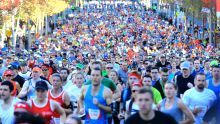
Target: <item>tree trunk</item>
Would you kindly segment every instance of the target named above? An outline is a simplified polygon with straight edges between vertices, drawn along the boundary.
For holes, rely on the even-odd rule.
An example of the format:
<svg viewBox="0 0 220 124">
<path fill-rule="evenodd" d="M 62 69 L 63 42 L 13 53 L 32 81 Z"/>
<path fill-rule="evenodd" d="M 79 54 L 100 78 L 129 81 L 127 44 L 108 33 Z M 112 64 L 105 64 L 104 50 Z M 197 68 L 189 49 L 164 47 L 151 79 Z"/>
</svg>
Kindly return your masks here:
<svg viewBox="0 0 220 124">
<path fill-rule="evenodd" d="M 195 22 L 194 23 L 195 18 L 194 15 L 195 17 L 194 12 L 193 10 L 193 14 L 192 17 L 193 15 L 192 26 L 193 36 L 195 36 L 194 28 Z"/>
<path fill-rule="evenodd" d="M 48 16 L 46 16 L 45 19 L 45 36 L 48 36 L 48 26 L 49 28 L 48 23 Z"/>
<path fill-rule="evenodd" d="M 12 48 L 16 49 L 15 48 L 16 44 L 15 33 L 15 16 L 16 15 L 12 14 Z"/>
<path fill-rule="evenodd" d="M 6 26 L 4 22 L 3 25 L 1 36 L 2 37 L 1 42 L 1 47 L 4 47 L 4 43 L 6 36 L 5 31 L 6 33 Z"/>
<path fill-rule="evenodd" d="M 29 29 L 30 21 L 30 20 L 29 18 L 27 23 L 28 37 L 28 43 L 27 41 L 28 45 L 26 46 L 28 46 L 28 50 L 30 50 L 31 46 L 31 29 Z M 35 29 L 36 31 L 36 28 Z"/>
</svg>

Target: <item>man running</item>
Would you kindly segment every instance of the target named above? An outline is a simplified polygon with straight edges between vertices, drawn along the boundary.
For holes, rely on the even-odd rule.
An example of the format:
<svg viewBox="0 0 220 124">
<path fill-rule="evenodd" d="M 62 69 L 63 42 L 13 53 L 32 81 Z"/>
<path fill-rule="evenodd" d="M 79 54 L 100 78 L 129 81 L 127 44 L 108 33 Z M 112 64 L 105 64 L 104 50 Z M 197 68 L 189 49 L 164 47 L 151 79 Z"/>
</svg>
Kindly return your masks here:
<svg viewBox="0 0 220 124">
<path fill-rule="evenodd" d="M 112 101 L 112 92 L 106 87 L 101 84 L 101 70 L 98 68 L 94 68 L 91 73 L 92 83 L 93 84 L 83 87 L 79 99 L 79 114 L 83 114 L 85 110 L 85 114 L 86 114 L 85 124 L 108 124 L 106 115 L 108 114 L 106 113 L 111 113 L 111 109 L 110 105 Z M 84 110 L 84 106 L 85 104 L 85 108 Z"/>
<path fill-rule="evenodd" d="M 153 98 L 153 94 L 151 90 L 147 90 L 146 88 L 143 88 L 138 91 L 137 98 L 138 105 L 140 109 L 141 110 L 137 113 L 131 116 L 126 120 L 125 124 L 161 124 L 159 123 L 168 124 L 177 124 L 177 122 L 170 116 L 161 112 L 153 110 L 152 107 L 153 102 L 154 102 Z"/>
<path fill-rule="evenodd" d="M 12 96 L 12 94 L 14 87 L 12 83 L 13 82 L 8 81 L 4 81 L 3 83 L 2 81 L 0 88 L 0 92 L 1 100 L 3 101 L 0 105 L 0 115 L 1 123 L 4 124 L 12 124 L 14 120 L 14 105 L 20 101 L 18 98 Z"/>
<path fill-rule="evenodd" d="M 211 107 L 213 103 L 216 98 L 216 96 L 212 90 L 205 88 L 206 82 L 206 77 L 204 73 L 199 73 L 195 78 L 195 87 L 190 89 L 185 92 L 182 99 L 186 106 L 188 106 L 191 111 L 192 111 L 195 116 L 195 124 L 200 124 L 202 123 L 202 119 L 204 116 L 207 110 Z"/>
</svg>

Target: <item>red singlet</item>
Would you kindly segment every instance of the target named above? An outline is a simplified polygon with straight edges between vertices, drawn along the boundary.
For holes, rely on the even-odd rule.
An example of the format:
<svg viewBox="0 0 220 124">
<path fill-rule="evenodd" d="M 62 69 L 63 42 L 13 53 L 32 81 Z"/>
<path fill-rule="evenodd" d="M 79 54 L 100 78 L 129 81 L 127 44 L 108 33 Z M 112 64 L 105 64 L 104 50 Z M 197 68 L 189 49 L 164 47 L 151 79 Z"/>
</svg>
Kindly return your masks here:
<svg viewBox="0 0 220 124">
<path fill-rule="evenodd" d="M 45 120 L 46 124 L 55 124 L 53 120 L 53 112 L 51 108 L 50 102 L 49 98 L 47 104 L 43 107 L 38 107 L 35 105 L 33 100 L 31 100 L 32 104 L 32 108 L 33 114 L 38 114 L 42 116 Z"/>
<path fill-rule="evenodd" d="M 49 100 L 53 100 L 59 103 L 61 106 L 62 107 L 64 108 L 65 105 L 64 100 L 64 93 L 66 92 L 62 91 L 59 96 L 55 97 L 52 95 L 51 90 L 49 90 L 48 93 L 48 98 Z M 54 117 L 56 118 L 60 118 L 60 114 L 58 112 L 54 112 Z"/>
</svg>

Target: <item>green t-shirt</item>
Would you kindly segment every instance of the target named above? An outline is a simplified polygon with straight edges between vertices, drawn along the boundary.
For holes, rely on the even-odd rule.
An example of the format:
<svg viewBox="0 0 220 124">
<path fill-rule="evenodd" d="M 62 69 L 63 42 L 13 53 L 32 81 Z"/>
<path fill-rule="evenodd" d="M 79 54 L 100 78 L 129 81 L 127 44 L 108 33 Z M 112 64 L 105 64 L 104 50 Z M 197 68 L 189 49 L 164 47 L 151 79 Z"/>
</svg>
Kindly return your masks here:
<svg viewBox="0 0 220 124">
<path fill-rule="evenodd" d="M 154 97 L 154 102 L 156 105 L 160 103 L 161 100 L 162 102 L 162 98 L 160 93 L 156 88 L 152 87 L 151 89 L 153 93 Z"/>
<path fill-rule="evenodd" d="M 109 79 L 104 77 L 101 81 L 102 84 L 110 89 L 112 89 L 110 90 L 114 92 L 117 88 L 115 84 L 112 80 Z M 91 80 L 89 80 L 84 84 L 86 85 L 90 85 L 92 83 Z"/>
<path fill-rule="evenodd" d="M 108 73 L 105 69 L 104 71 L 103 69 L 102 74 L 103 77 L 108 76 Z"/>
</svg>

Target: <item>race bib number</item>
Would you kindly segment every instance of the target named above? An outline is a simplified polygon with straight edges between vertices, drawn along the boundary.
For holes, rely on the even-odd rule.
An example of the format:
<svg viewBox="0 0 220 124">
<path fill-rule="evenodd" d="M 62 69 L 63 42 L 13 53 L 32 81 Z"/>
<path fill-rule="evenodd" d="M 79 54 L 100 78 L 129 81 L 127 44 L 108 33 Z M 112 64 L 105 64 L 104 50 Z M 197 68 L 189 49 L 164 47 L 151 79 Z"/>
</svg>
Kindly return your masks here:
<svg viewBox="0 0 220 124">
<path fill-rule="evenodd" d="M 88 109 L 89 115 L 90 118 L 94 120 L 97 120 L 99 117 L 101 113 L 100 110 L 96 109 Z"/>
</svg>

